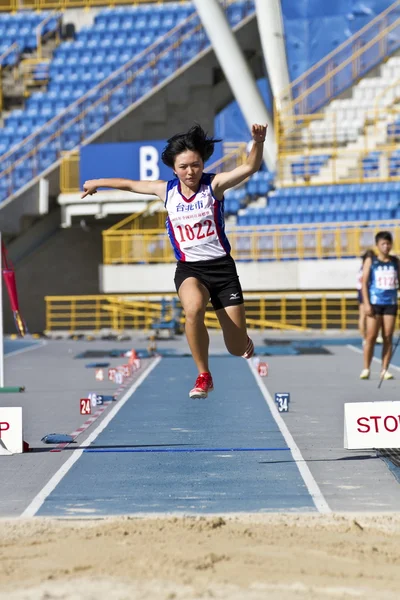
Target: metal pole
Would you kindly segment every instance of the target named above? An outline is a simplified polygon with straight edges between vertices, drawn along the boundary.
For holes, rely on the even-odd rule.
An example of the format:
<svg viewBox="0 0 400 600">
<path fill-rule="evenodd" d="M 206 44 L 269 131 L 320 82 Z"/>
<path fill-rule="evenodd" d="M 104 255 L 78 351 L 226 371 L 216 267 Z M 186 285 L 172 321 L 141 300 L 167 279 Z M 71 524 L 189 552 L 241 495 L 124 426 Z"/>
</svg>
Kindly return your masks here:
<svg viewBox="0 0 400 600">
<path fill-rule="evenodd" d="M 284 29 L 281 5 L 281 0 L 255 0 L 257 19 L 264 59 L 267 69 L 272 91 L 278 110 L 281 111 L 282 107 L 281 103 L 284 102 L 284 108 L 290 105 L 292 100 L 291 96 L 290 83 L 286 54 Z M 284 90 L 288 97 L 282 98 L 282 94 Z"/>
<path fill-rule="evenodd" d="M 4 388 L 4 346 L 3 325 L 3 312 L 2 289 L 2 273 L 0 273 L 0 388 Z M 0 233 L 0 269 L 2 269 L 2 254 L 1 235 L 1 231 Z"/>
<path fill-rule="evenodd" d="M 199 16 L 211 43 L 216 56 L 247 124 L 250 130 L 253 123 L 268 123 L 269 129 L 264 149 L 264 161 L 270 171 L 275 171 L 276 155 L 275 139 L 272 120 L 267 110 L 252 73 L 235 36 L 228 22 L 222 7 L 217 0 L 193 0 Z"/>
</svg>

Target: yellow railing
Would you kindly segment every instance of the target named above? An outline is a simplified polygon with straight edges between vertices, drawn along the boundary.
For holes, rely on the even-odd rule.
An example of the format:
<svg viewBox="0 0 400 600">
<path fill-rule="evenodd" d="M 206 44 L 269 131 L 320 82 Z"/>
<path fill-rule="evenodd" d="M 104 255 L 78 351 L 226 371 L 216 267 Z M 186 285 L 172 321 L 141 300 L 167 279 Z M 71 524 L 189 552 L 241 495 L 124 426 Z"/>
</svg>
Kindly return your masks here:
<svg viewBox="0 0 400 600">
<path fill-rule="evenodd" d="M 156 200 L 149 201 L 148 205 L 140 212 L 132 214 L 110 227 L 108 231 L 134 231 L 138 232 L 144 228 L 150 228 L 149 223 L 156 223 L 156 227 L 161 228 L 164 226 L 166 213 L 163 206 L 163 202 L 159 199 L 154 199 Z"/>
<path fill-rule="evenodd" d="M 111 118 L 110 104 L 114 94 L 124 91 L 132 106 L 141 101 L 142 97 L 138 94 L 135 85 L 137 79 L 146 69 L 151 72 L 154 88 L 164 80 L 158 68 L 159 61 L 168 54 L 177 69 L 186 64 L 187 60 L 182 49 L 182 43 L 196 36 L 200 51 L 209 47 L 207 35 L 199 20 L 198 15 L 194 12 L 193 14 L 128 62 L 43 126 L 2 156 L 3 169 L 0 173 L 0 180 L 4 181 L 10 195 L 14 192 L 15 169 L 20 165 L 31 166 L 33 178 L 41 172 L 40 161 L 40 155 L 43 150 L 54 146 L 58 160 L 63 150 L 63 135 L 75 126 L 79 126 L 80 142 L 91 136 L 93 132 L 90 128 L 90 118 L 96 110 L 101 112 L 105 125 Z M 254 12 L 254 6 L 247 6 L 247 16 Z M 224 5 L 227 7 L 236 0 L 224 0 Z"/>
<path fill-rule="evenodd" d="M 44 32 L 44 28 L 47 23 L 54 19 L 57 14 L 57 10 L 53 10 L 40 22 L 36 28 L 37 47 L 36 52 L 36 58 L 40 59 L 42 58 L 43 48 L 42 46 L 46 36 L 43 32 Z M 60 40 L 60 31 L 57 29 L 56 34 L 57 44 Z M 61 21 L 61 14 L 59 17 L 59 28 Z"/>
<path fill-rule="evenodd" d="M 24 93 L 25 97 L 30 96 L 32 89 L 45 86 L 48 82 L 48 70 L 45 75 L 45 76 L 38 80 L 37 73 L 37 68 L 50 65 L 51 59 L 37 58 L 30 58 L 22 61 L 19 68 L 20 73 L 21 73 L 24 86 Z"/>
<path fill-rule="evenodd" d="M 80 156 L 79 150 L 63 153 L 60 168 L 60 189 L 61 193 L 76 193 L 80 191 Z"/>
<path fill-rule="evenodd" d="M 316 329 L 323 330 L 334 329 L 339 330 L 356 329 L 358 320 L 358 303 L 354 292 L 344 291 L 323 291 L 319 292 L 292 292 L 244 293 L 248 326 L 252 329 L 276 329 L 297 330 Z M 46 297 L 46 332 L 63 331 L 71 332 L 111 330 L 119 332 L 129 329 L 150 329 L 152 324 L 161 317 L 161 299 L 176 298 L 173 294 L 157 294 L 139 295 L 132 294 L 123 296 L 67 296 L 63 297 L 51 296 Z M 219 323 L 212 309 L 208 307 L 206 314 L 206 323 L 208 327 L 219 328 Z"/>
<path fill-rule="evenodd" d="M 0 11 L 11 12 L 15 12 L 28 9 L 40 11 L 54 8 L 59 10 L 63 10 L 69 8 L 78 8 L 82 7 L 87 8 L 93 8 L 99 6 L 134 5 L 156 3 L 167 3 L 174 0 L 21 0 L 0 0 Z M 186 0 L 177 0 L 182 2 Z"/>
<path fill-rule="evenodd" d="M 31 55 L 31 58 L 23 61 L 18 67 L 14 69 L 14 78 L 16 81 L 18 72 L 20 69 L 24 81 L 25 91 L 25 95 L 30 95 L 26 93 L 31 87 L 38 85 L 43 85 L 48 81 L 46 80 L 39 82 L 33 78 L 34 67 L 41 63 L 50 62 L 50 59 L 42 59 L 43 41 L 45 41 L 47 34 L 43 34 L 44 26 L 58 15 L 59 24 L 61 21 L 61 16 L 55 11 L 53 11 L 43 19 L 36 27 L 36 32 L 37 47 L 35 53 Z M 7 56 L 15 52 L 19 54 L 20 50 L 18 43 L 14 42 L 0 57 L 0 113 L 3 109 L 2 76 L 2 62 Z M 59 42 L 59 30 L 56 32 L 57 42 Z M 0 11 L 2 10 L 2 6 L 0 3 Z"/>
<path fill-rule="evenodd" d="M 107 230 L 111 232 L 116 231 L 129 231 L 134 230 L 138 231 L 144 229 L 162 229 L 164 228 L 167 211 L 164 208 L 162 201 L 158 199 L 150 202 L 145 209 L 138 213 L 133 214 L 127 217 Z M 245 148 L 247 144 L 239 143 L 233 148 L 227 154 L 217 161 L 211 164 L 207 169 L 208 172 L 217 173 L 226 170 L 230 170 L 243 163 L 247 159 L 247 154 Z"/>
<path fill-rule="evenodd" d="M 364 223 L 352 222 L 339 226 L 335 223 L 292 225 L 280 225 L 278 230 L 275 226 L 240 227 L 228 229 L 227 234 L 232 247 L 232 254 L 237 261 L 269 261 L 357 257 L 374 245 L 374 238 L 377 232 L 383 229 L 390 229 L 394 238 L 394 253 L 400 253 L 400 221 L 377 221 Z M 165 230 L 146 230 L 142 231 L 122 230 L 105 230 L 103 234 L 103 264 L 170 263 L 175 261 L 170 242 Z"/>
<path fill-rule="evenodd" d="M 277 107 L 282 116 L 294 114 L 308 114 L 313 112 L 343 91 L 399 47 L 400 21 L 398 10 L 400 6 L 400 0 L 397 0 L 386 10 L 381 13 L 363 28 L 291 83 L 289 87 L 283 91 Z"/>
<path fill-rule="evenodd" d="M 3 109 L 3 86 L 2 82 L 3 74 L 4 67 L 2 67 L 3 62 L 7 56 L 8 56 L 14 53 L 18 53 L 20 52 L 19 45 L 15 42 L 3 52 L 0 56 L 0 113 Z M 15 73 L 14 76 L 15 78 Z"/>
<path fill-rule="evenodd" d="M 76 193 L 80 191 L 79 184 L 79 163 L 80 159 L 78 150 L 71 153 L 66 152 L 63 157 L 60 169 L 60 188 L 63 193 Z M 220 159 L 212 164 L 207 169 L 208 172 L 213 172 L 217 173 L 223 171 L 230 170 L 243 163 L 247 159 L 246 143 L 240 142 L 234 142 L 236 143 L 224 144 L 224 156 Z"/>
<path fill-rule="evenodd" d="M 277 176 L 280 186 L 337 184 L 387 181 L 400 179 L 400 173 L 393 170 L 390 165 L 392 154 L 398 150 L 398 134 L 391 134 L 390 129 L 400 119 L 400 104 L 395 104 L 383 108 L 377 104 L 374 108 L 362 110 L 352 106 L 329 110 L 324 113 L 290 116 L 280 120 L 277 126 L 279 139 L 277 167 Z M 379 159 L 373 171 L 367 169 L 364 161 L 370 158 L 370 154 L 379 152 Z M 314 161 L 321 156 L 325 157 L 323 164 L 317 168 L 313 168 Z M 304 167 L 300 173 L 295 167 L 304 162 Z M 381 95 L 377 100 L 383 100 L 385 95 Z M 344 113 L 350 117 L 344 118 Z"/>
</svg>

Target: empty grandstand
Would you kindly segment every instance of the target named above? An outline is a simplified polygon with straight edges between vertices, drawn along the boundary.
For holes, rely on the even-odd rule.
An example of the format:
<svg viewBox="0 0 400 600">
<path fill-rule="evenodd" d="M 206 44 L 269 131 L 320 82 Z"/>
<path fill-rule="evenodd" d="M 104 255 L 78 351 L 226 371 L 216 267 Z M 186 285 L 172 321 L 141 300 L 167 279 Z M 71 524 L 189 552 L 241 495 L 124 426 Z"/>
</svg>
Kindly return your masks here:
<svg viewBox="0 0 400 600">
<path fill-rule="evenodd" d="M 243 105 L 235 102 L 224 67 L 219 64 L 209 37 L 194 4 L 187 2 L 137 2 L 132 6 L 101 7 L 67 2 L 65 12 L 55 10 L 8 12 L 5 5 L 0 20 L 4 41 L 2 64 L 2 127 L 0 131 L 0 217 L 2 230 L 24 282 L 30 272 L 38 272 L 35 311 L 46 294 L 113 292 L 121 289 L 109 269 L 142 263 L 173 260 L 162 239 L 162 212 L 156 217 L 159 206 L 145 207 L 155 199 L 103 190 L 89 201 L 80 201 L 80 189 L 85 178 L 90 178 L 99 163 L 105 175 L 119 166 L 124 177 L 170 177 L 159 160 L 164 139 L 198 119 L 209 131 L 221 132 L 224 142 L 210 168 L 224 171 L 244 160 L 250 136 Z M 381 2 L 356 6 L 349 2 L 314 13 L 311 4 L 295 10 L 292 0 L 282 0 L 275 32 L 286 35 L 284 47 L 270 47 L 270 52 L 283 51 L 289 87 L 281 87 L 270 61 L 263 62 L 263 47 L 269 32 L 258 21 L 253 0 L 232 0 L 221 2 L 228 23 L 233 31 L 271 118 L 270 138 L 276 149 L 276 168 L 264 167 L 247 182 L 225 195 L 225 216 L 237 259 L 247 263 L 326 258 L 354 258 L 370 244 L 375 230 L 384 224 L 396 230 L 400 212 L 398 196 L 397 104 L 400 76 L 398 56 L 399 3 Z M 92 248 L 86 255 L 89 278 L 71 274 L 64 280 L 55 263 L 51 286 L 44 285 L 39 266 L 44 257 L 61 253 L 73 243 L 75 248 Z M 141 217 L 133 219 L 134 227 L 117 225 L 119 219 L 132 213 Z M 97 262 L 102 262 L 100 281 L 97 274 Z M 43 313 L 36 328 L 44 328 Z"/>
</svg>

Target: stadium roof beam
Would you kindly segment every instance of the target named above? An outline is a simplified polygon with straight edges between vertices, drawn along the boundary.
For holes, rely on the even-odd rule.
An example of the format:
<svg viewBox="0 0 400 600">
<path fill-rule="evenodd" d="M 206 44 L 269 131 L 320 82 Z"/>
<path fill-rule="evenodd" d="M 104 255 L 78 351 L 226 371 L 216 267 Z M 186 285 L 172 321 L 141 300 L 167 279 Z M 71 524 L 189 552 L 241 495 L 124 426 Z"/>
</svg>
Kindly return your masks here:
<svg viewBox="0 0 400 600">
<path fill-rule="evenodd" d="M 258 27 L 266 66 L 273 96 L 279 109 L 279 102 L 284 91 L 289 89 L 290 82 L 285 45 L 285 39 L 281 5 L 281 0 L 255 0 Z"/>
<path fill-rule="evenodd" d="M 265 105 L 257 85 L 240 47 L 233 33 L 222 8 L 217 0 L 194 0 L 197 11 L 212 45 L 217 58 L 250 130 L 253 123 L 268 123 L 269 129 L 264 150 L 264 161 L 270 171 L 275 171 L 276 155 L 276 146 L 272 119 Z"/>
</svg>

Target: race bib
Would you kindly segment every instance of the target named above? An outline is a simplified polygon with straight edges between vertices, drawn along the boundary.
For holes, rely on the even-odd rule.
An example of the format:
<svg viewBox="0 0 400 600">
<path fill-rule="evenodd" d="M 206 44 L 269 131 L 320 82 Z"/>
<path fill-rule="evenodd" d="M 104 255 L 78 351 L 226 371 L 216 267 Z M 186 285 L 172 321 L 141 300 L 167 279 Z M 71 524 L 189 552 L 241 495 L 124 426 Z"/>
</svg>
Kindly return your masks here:
<svg viewBox="0 0 400 600">
<path fill-rule="evenodd" d="M 397 274 L 393 271 L 384 271 L 380 272 L 376 272 L 376 288 L 382 290 L 390 290 L 397 289 L 398 286 L 397 281 Z"/>
<path fill-rule="evenodd" d="M 202 245 L 218 239 L 218 235 L 215 224 L 213 210 L 209 207 L 195 214 L 176 217 L 172 219 L 172 223 L 176 240 L 183 249 Z"/>
</svg>

